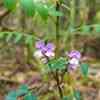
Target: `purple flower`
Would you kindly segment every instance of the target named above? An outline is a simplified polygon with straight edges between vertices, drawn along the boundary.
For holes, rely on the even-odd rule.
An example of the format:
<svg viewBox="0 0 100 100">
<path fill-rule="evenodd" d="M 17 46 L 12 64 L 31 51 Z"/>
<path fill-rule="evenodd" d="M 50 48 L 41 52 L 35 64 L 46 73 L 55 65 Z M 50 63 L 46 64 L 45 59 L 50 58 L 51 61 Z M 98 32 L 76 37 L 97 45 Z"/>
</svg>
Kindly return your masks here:
<svg viewBox="0 0 100 100">
<path fill-rule="evenodd" d="M 45 43 L 44 41 L 40 41 L 36 42 L 36 45 L 35 45 L 37 49 L 42 53 L 40 54 L 47 56 L 47 57 L 51 57 L 54 56 L 54 52 L 55 48 L 54 44 L 50 43 L 50 42 L 46 44 Z"/>
<path fill-rule="evenodd" d="M 76 70 L 79 64 L 79 60 L 75 58 L 73 58 L 69 60 L 69 66 L 68 66 L 70 70 Z"/>
<path fill-rule="evenodd" d="M 80 59 L 81 57 L 81 53 L 79 51 L 73 50 L 71 52 L 67 54 L 69 58 L 73 58 Z"/>
<path fill-rule="evenodd" d="M 81 57 L 81 53 L 79 51 L 73 50 L 71 52 L 67 53 L 67 54 L 69 58 L 69 67 L 68 65 L 69 70 L 76 70 L 79 64 L 80 59 Z"/>
<path fill-rule="evenodd" d="M 41 48 L 45 47 L 45 43 L 43 41 L 39 41 L 37 42 L 36 42 L 35 46 L 37 49 L 41 49 Z"/>
<path fill-rule="evenodd" d="M 54 51 L 55 49 L 55 48 L 54 44 L 50 43 L 49 42 L 46 46 L 47 50 L 50 51 Z"/>
</svg>

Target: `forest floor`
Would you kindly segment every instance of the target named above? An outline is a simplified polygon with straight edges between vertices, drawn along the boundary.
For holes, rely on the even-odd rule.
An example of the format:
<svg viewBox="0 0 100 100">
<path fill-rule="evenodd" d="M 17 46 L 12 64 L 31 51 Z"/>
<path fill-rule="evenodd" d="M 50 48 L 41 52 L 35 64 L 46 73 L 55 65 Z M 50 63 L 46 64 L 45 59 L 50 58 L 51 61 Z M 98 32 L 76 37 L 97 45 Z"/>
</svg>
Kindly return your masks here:
<svg viewBox="0 0 100 100">
<path fill-rule="evenodd" d="M 4 100 L 4 96 L 8 91 L 12 89 L 16 89 L 17 86 L 19 86 L 19 84 L 21 84 L 23 81 L 28 79 L 28 80 L 31 80 L 29 83 L 31 83 L 32 80 L 34 80 L 35 81 L 35 77 L 37 77 L 38 78 L 38 81 L 36 81 L 36 84 L 33 85 L 34 88 L 40 88 L 39 90 L 41 92 L 41 90 L 42 90 L 43 93 L 43 89 L 41 89 L 41 87 L 43 88 L 44 87 L 45 90 L 47 89 L 47 91 L 49 90 L 47 89 L 48 88 L 48 84 L 45 83 L 42 83 L 41 78 L 42 78 L 40 74 L 37 70 L 33 70 L 32 72 L 30 69 L 27 70 L 26 68 L 26 71 L 23 72 L 19 72 L 15 74 L 15 75 L 9 76 L 11 73 L 17 67 L 14 65 L 14 63 L 10 63 L 14 61 L 8 61 L 5 64 L 0 64 L 1 67 L 0 67 L 0 100 Z M 90 80 L 92 81 L 87 84 L 87 85 L 84 85 L 82 86 L 79 84 L 75 87 L 78 88 L 83 93 L 83 96 L 84 96 L 84 100 L 100 100 L 100 61 L 99 60 L 95 60 L 94 61 L 93 60 L 89 62 L 90 63 L 90 67 L 89 67 L 89 78 L 90 78 Z M 12 66 L 12 67 L 9 67 L 9 66 Z M 5 67 L 5 66 L 7 66 Z M 43 84 L 45 84 L 43 85 Z M 9 76 L 9 77 L 8 76 Z M 45 91 L 44 92 L 45 92 Z"/>
</svg>

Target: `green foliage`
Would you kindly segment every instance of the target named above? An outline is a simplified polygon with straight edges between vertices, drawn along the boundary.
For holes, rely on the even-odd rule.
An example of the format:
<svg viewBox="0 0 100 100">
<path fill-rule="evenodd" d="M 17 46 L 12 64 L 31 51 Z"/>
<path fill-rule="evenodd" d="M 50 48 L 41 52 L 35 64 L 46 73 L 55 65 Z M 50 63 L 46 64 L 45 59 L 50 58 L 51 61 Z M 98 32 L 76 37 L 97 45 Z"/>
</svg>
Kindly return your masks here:
<svg viewBox="0 0 100 100">
<path fill-rule="evenodd" d="M 30 34 L 29 36 L 27 36 L 25 40 L 25 44 L 29 45 L 30 43 L 30 46 L 33 42 L 33 38 Z"/>
<path fill-rule="evenodd" d="M 4 5 L 8 10 L 12 10 L 16 8 L 17 0 L 3 0 L 4 4 Z"/>
<path fill-rule="evenodd" d="M 13 91 L 9 92 L 7 96 L 6 95 L 5 100 L 17 100 L 17 92 L 16 91 Z"/>
<path fill-rule="evenodd" d="M 17 96 L 20 96 L 28 93 L 28 86 L 24 84 L 20 86 L 17 91 Z"/>
<path fill-rule="evenodd" d="M 12 33 L 8 34 L 7 33 L 6 41 L 8 42 L 12 39 L 13 35 Z"/>
<path fill-rule="evenodd" d="M 49 10 L 49 14 L 52 16 L 63 16 L 63 15 L 60 11 L 56 11 L 56 9 L 54 7 L 50 7 Z"/>
<path fill-rule="evenodd" d="M 64 95 L 63 100 L 69 100 L 69 99 L 66 95 L 65 97 Z"/>
<path fill-rule="evenodd" d="M 36 2 L 33 0 L 21 0 L 18 2 L 20 6 L 27 16 L 34 16 L 34 14 L 38 12 L 38 13 L 41 17 L 42 19 L 46 20 L 50 14 L 50 16 L 61 16 L 64 15 L 60 12 L 55 10 L 57 9 L 54 7 L 52 7 L 52 5 L 47 6 L 49 5 L 41 3 L 40 2 Z M 4 0 L 4 4 L 7 9 L 8 7 L 8 10 L 13 10 L 16 6 L 16 0 Z"/>
<path fill-rule="evenodd" d="M 74 91 L 74 94 L 75 100 L 81 100 L 81 95 L 79 91 L 77 90 L 78 91 Z"/>
<path fill-rule="evenodd" d="M 28 93 L 24 98 L 24 100 L 37 100 L 37 97 L 31 93 Z"/>
<path fill-rule="evenodd" d="M 32 51 L 33 49 L 34 38 L 30 35 L 26 37 L 25 39 L 25 43 Z"/>
<path fill-rule="evenodd" d="M 67 95 L 69 96 L 65 96 L 64 95 L 63 100 L 73 100 L 73 96 L 71 95 Z"/>
<path fill-rule="evenodd" d="M 91 31 L 90 30 L 91 27 L 87 25 L 83 25 L 85 26 L 82 26 L 81 31 L 86 33 Z"/>
<path fill-rule="evenodd" d="M 80 29 L 80 31 L 86 33 L 91 34 L 93 28 L 93 31 L 99 33 L 100 31 L 100 24 L 95 24 L 93 25 L 83 25 Z"/>
<path fill-rule="evenodd" d="M 20 3 L 21 7 L 25 13 L 29 16 L 33 16 L 35 13 L 35 5 L 33 1 L 34 0 L 20 0 Z"/>
<path fill-rule="evenodd" d="M 64 58 L 60 58 L 58 59 L 54 59 L 48 62 L 48 68 L 49 66 L 50 70 L 54 70 L 54 71 L 58 70 L 62 70 L 66 68 L 66 60 Z"/>
<path fill-rule="evenodd" d="M 64 96 L 63 99 L 64 100 L 73 100 L 74 97 L 75 99 L 76 100 L 81 100 L 81 95 L 79 91 L 78 90 L 76 91 L 76 90 L 72 92 L 74 92 L 73 95 Z"/>
<path fill-rule="evenodd" d="M 98 24 L 94 26 L 94 28 L 95 32 L 100 33 L 100 25 Z"/>
<path fill-rule="evenodd" d="M 71 25 L 68 29 L 68 32 L 72 33 L 76 31 L 74 27 L 72 26 Z"/>
<path fill-rule="evenodd" d="M 70 99 L 69 96 L 65 96 L 64 95 L 63 100 L 69 100 Z"/>
<path fill-rule="evenodd" d="M 37 0 L 33 1 L 35 0 L 19 0 L 18 2 L 20 6 L 20 8 L 24 11 L 27 16 L 31 16 L 32 17 L 36 14 L 38 13 L 41 17 L 43 20 L 47 20 L 49 16 L 55 16 L 53 17 L 59 16 L 63 16 L 63 14 L 59 11 L 57 11 L 55 6 L 50 5 L 48 6 L 45 2 L 45 4 L 41 2 L 42 3 L 38 2 L 34 2 Z M 12 40 L 14 40 L 14 43 L 21 43 L 19 42 L 23 41 L 23 43 L 31 48 L 33 48 L 33 44 L 35 37 L 32 35 L 26 35 L 21 33 L 15 32 L 3 32 L 1 33 L 0 34 L 0 39 L 5 39 L 7 43 L 8 42 Z M 28 86 L 23 84 L 24 85 L 22 85 L 18 88 L 19 89 L 15 91 L 11 91 L 6 97 L 6 100 L 17 100 L 17 96 L 18 97 L 22 95 L 26 95 L 24 97 L 24 100 L 37 100 L 37 97 L 34 95 L 29 91 Z M 59 59 L 54 59 L 49 61 L 47 65 L 48 65 L 48 68 L 52 71 L 60 70 L 60 71 L 64 70 L 67 66 L 66 67 L 67 61 L 63 58 L 57 58 Z M 75 32 L 76 30 L 74 29 L 75 16 L 76 9 L 75 4 L 75 0 L 71 0 L 70 4 L 71 8 L 70 15 L 70 23 L 69 32 Z M 12 11 L 12 10 L 16 8 L 17 2 L 17 0 L 4 0 L 4 4 L 7 9 Z M 70 96 L 66 96 L 62 99 L 65 100 L 72 100 L 74 95 L 75 100 L 81 100 L 80 96 L 80 92 L 78 91 L 71 91 L 75 93 Z M 81 69 L 82 75 L 86 78 L 88 75 L 88 64 L 83 63 L 82 65 L 81 63 Z M 89 33 L 91 30 L 91 26 L 87 25 L 83 25 L 85 26 L 82 26 L 80 30 L 82 31 L 80 32 Z M 97 25 L 93 27 L 96 32 L 100 32 L 100 25 Z M 61 3 L 64 0 L 60 0 Z M 46 72 L 48 70 L 47 68 Z M 58 30 L 59 32 L 59 27 Z M 47 78 L 46 76 L 45 79 Z M 59 82 L 59 77 L 58 80 Z"/>
<path fill-rule="evenodd" d="M 19 43 L 19 40 L 20 42 L 23 38 L 23 35 L 21 33 L 17 34 L 19 33 L 14 34 L 17 35 L 14 37 L 16 37 L 14 41 L 16 42 L 14 43 Z"/>
<path fill-rule="evenodd" d="M 88 69 L 89 65 L 85 63 L 82 63 L 81 65 L 81 69 L 82 75 L 86 78 L 88 75 Z"/>
<path fill-rule="evenodd" d="M 42 3 L 38 4 L 40 3 L 36 4 L 35 8 L 36 6 L 36 12 L 38 12 L 38 13 L 41 17 L 43 20 L 47 20 L 48 16 L 62 16 L 63 15 L 60 11 L 56 11 L 55 7 L 50 6 L 41 4 Z"/>
<path fill-rule="evenodd" d="M 6 95 L 5 100 L 18 100 L 16 99 L 20 96 L 24 96 L 24 100 L 37 100 L 37 97 L 30 92 L 27 85 L 23 84 L 17 89 L 19 90 L 9 92 L 7 96 Z"/>
<path fill-rule="evenodd" d="M 29 35 L 17 32 L 0 32 L 0 39 L 2 40 L 6 40 L 8 42 L 12 40 L 14 40 L 14 43 L 19 43 L 19 45 L 21 41 L 22 43 L 22 40 L 24 44 L 28 45 L 32 45 L 35 39 L 37 39 L 35 36 L 31 35 Z"/>
<path fill-rule="evenodd" d="M 48 16 L 48 7 L 45 5 L 41 4 L 37 4 L 36 7 L 36 9 L 38 13 L 41 17 L 42 19 L 47 20 Z"/>
<path fill-rule="evenodd" d="M 5 33 L 1 32 L 0 33 L 0 40 L 4 39 L 2 40 L 4 40 L 5 36 Z"/>
</svg>

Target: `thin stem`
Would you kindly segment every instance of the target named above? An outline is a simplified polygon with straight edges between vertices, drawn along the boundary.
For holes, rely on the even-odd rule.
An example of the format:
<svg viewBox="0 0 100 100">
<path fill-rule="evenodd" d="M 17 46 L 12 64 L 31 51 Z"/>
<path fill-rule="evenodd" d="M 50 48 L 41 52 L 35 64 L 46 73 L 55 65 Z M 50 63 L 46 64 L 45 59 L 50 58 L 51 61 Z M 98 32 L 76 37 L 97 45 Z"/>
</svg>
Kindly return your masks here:
<svg viewBox="0 0 100 100">
<path fill-rule="evenodd" d="M 59 92 L 61 100 L 63 98 L 63 94 L 62 90 L 60 86 L 59 76 L 58 75 L 58 71 L 56 71 L 56 78 L 55 76 L 57 84 L 57 85 Z"/>
<path fill-rule="evenodd" d="M 60 17 L 58 15 L 56 18 L 56 58 L 59 54 L 59 50 L 60 46 L 59 47 L 60 43 L 59 44 L 60 41 L 60 32 L 59 28 L 60 30 L 60 25 L 59 21 Z M 59 11 L 60 11 L 60 5 L 58 1 L 56 4 L 56 10 Z"/>
<path fill-rule="evenodd" d="M 56 18 L 56 57 L 58 57 L 60 52 L 59 53 L 60 43 L 60 25 L 59 21 L 60 17 L 58 15 Z M 63 94 L 62 90 L 60 86 L 59 75 L 58 76 L 58 71 L 56 71 L 55 79 L 57 83 L 58 91 L 59 89 L 60 98 L 62 99 L 63 98 Z M 56 4 L 56 10 L 59 11 L 60 11 L 60 2 L 57 1 Z"/>
<path fill-rule="evenodd" d="M 32 65 L 31 59 L 32 59 L 33 52 L 31 47 L 33 46 L 27 45 L 27 53 L 28 51 L 27 60 L 27 64 Z"/>
<path fill-rule="evenodd" d="M 51 68 L 51 72 L 53 76 L 57 83 L 57 87 L 59 91 L 60 96 L 61 100 L 63 98 L 63 94 L 62 90 L 60 86 L 59 76 L 58 73 L 57 69 L 55 74 L 52 70 Z M 45 53 L 42 54 L 46 57 L 47 61 L 48 63 L 49 61 L 48 55 L 47 57 L 45 54 Z"/>
<path fill-rule="evenodd" d="M 74 32 L 75 26 L 76 12 L 76 7 L 75 3 L 76 5 L 76 0 L 71 0 L 70 3 L 70 17 L 69 21 L 70 19 L 69 28 L 70 33 L 69 38 L 70 39 L 69 42 L 70 44 L 69 45 L 72 50 L 74 48 L 74 44 L 72 32 Z M 66 41 L 67 43 L 67 40 Z"/>
<path fill-rule="evenodd" d="M 51 66 L 50 69 L 51 69 L 51 73 L 52 73 L 54 79 L 56 79 L 56 77 L 54 71 L 52 71 Z M 49 62 L 49 57 L 45 55 L 45 53 L 42 52 L 43 55 L 44 55 L 45 58 L 46 58 L 47 62 Z M 50 65 L 49 65 L 50 66 Z"/>
</svg>

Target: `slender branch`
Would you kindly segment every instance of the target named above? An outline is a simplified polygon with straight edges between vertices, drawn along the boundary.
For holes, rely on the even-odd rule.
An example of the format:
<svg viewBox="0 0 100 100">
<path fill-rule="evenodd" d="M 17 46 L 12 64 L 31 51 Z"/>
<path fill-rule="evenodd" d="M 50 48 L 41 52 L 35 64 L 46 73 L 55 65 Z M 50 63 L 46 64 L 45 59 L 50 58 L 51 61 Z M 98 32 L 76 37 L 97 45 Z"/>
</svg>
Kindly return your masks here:
<svg viewBox="0 0 100 100">
<path fill-rule="evenodd" d="M 56 18 L 56 58 L 59 54 L 60 42 L 60 25 L 59 21 L 60 17 L 58 15 Z M 56 2 L 56 10 L 59 11 L 60 11 L 60 6 L 59 2 Z"/>
<path fill-rule="evenodd" d="M 65 8 L 69 11 L 70 11 L 70 7 L 66 6 L 68 5 L 62 4 L 61 6 Z"/>
<path fill-rule="evenodd" d="M 58 57 L 60 52 L 59 53 L 60 43 L 60 22 L 59 24 L 60 17 L 58 15 L 56 18 L 56 57 Z M 58 71 L 56 71 L 55 79 L 57 83 L 58 91 L 59 89 L 60 98 L 62 99 L 63 98 L 63 94 L 62 90 L 60 86 L 59 75 L 58 76 Z M 60 2 L 57 1 L 56 4 L 56 10 L 59 11 L 60 11 Z"/>
<path fill-rule="evenodd" d="M 60 86 L 59 75 L 58 76 L 58 71 L 56 71 L 56 79 L 57 85 L 59 92 L 61 100 L 63 98 L 63 94 L 62 90 Z"/>
</svg>

